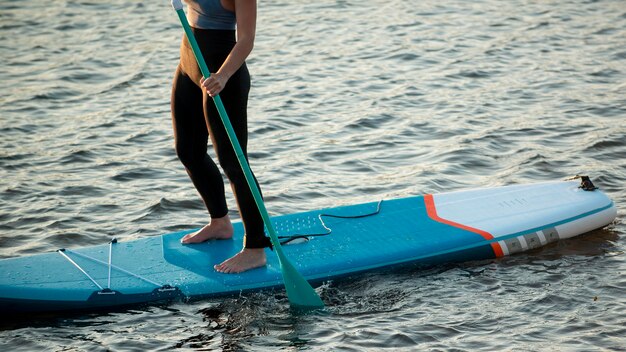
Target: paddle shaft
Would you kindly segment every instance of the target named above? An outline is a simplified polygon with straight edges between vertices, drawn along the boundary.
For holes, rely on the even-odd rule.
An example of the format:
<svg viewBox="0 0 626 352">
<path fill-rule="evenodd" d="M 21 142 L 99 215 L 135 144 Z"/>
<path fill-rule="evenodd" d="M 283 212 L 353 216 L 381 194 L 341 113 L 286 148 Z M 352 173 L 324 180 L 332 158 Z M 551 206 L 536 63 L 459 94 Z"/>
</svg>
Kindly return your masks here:
<svg viewBox="0 0 626 352">
<path fill-rule="evenodd" d="M 214 102 L 235 152 L 240 165 L 244 173 L 248 185 L 270 236 L 270 240 L 279 259 L 284 280 L 290 302 L 295 303 L 299 307 L 310 307 L 319 308 L 323 307 L 323 303 L 317 294 L 310 285 L 295 269 L 285 256 L 279 240 L 266 208 L 260 192 L 246 158 L 240 145 L 219 94 L 213 97 Z M 208 68 L 183 10 L 181 1 L 172 1 L 191 47 L 202 74 L 206 78 L 210 77 L 210 72 Z M 304 297 L 293 297 L 299 295 Z"/>
</svg>

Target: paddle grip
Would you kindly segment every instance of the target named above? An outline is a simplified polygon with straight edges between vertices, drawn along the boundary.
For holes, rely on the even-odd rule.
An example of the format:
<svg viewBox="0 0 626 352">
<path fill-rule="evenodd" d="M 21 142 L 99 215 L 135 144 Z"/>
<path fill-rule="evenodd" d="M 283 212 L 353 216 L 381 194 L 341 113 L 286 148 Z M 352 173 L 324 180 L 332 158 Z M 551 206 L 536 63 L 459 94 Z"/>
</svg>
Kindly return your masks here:
<svg viewBox="0 0 626 352">
<path fill-rule="evenodd" d="M 171 3 L 174 9 L 178 11 L 183 9 L 183 5 L 181 0 L 172 0 Z"/>
</svg>

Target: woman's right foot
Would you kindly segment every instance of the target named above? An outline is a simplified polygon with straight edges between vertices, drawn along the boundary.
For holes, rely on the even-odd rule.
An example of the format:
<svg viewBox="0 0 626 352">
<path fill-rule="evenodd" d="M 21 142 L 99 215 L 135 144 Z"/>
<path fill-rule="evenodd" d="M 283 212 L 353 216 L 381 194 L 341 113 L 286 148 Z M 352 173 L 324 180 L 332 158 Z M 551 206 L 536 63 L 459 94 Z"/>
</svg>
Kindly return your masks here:
<svg viewBox="0 0 626 352">
<path fill-rule="evenodd" d="M 232 238 L 234 230 L 231 222 L 228 215 L 221 218 L 212 219 L 210 223 L 198 231 L 196 232 L 185 235 L 181 240 L 181 244 L 189 244 L 205 242 L 205 241 L 213 239 L 228 239 Z"/>
<path fill-rule="evenodd" d="M 252 269 L 266 265 L 266 256 L 264 248 L 244 248 L 237 254 L 220 264 L 214 266 L 215 270 L 222 273 L 240 273 Z"/>
</svg>

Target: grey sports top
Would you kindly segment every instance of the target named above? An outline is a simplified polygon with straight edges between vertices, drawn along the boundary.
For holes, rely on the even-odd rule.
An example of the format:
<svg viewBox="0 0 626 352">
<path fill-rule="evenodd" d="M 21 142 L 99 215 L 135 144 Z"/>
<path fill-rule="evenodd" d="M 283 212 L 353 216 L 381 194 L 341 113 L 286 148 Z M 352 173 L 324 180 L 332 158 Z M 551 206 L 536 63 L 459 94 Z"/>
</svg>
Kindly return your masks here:
<svg viewBox="0 0 626 352">
<path fill-rule="evenodd" d="M 205 29 L 231 30 L 235 30 L 236 24 L 236 20 L 235 13 L 225 9 L 222 5 L 220 0 L 185 0 L 188 6 L 188 11 L 187 18 L 191 26 L 196 28 Z"/>
</svg>

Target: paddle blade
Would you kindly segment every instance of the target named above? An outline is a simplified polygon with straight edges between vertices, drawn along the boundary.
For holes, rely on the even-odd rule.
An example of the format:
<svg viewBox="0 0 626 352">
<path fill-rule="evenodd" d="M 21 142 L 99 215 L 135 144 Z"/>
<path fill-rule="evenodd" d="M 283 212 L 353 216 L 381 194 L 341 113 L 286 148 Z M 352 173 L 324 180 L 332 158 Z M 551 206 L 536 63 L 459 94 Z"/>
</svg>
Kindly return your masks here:
<svg viewBox="0 0 626 352">
<path fill-rule="evenodd" d="M 281 250 L 277 250 L 278 257 L 280 262 L 283 278 L 288 298 L 292 307 L 299 310 L 308 310 L 323 309 L 324 305 L 320 297 L 308 282 L 285 257 Z"/>
</svg>

